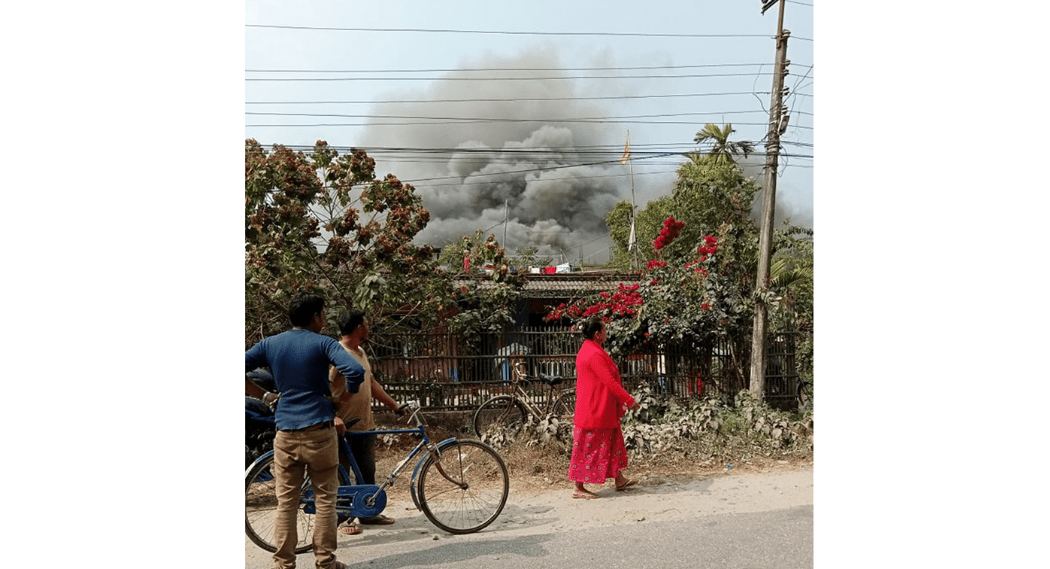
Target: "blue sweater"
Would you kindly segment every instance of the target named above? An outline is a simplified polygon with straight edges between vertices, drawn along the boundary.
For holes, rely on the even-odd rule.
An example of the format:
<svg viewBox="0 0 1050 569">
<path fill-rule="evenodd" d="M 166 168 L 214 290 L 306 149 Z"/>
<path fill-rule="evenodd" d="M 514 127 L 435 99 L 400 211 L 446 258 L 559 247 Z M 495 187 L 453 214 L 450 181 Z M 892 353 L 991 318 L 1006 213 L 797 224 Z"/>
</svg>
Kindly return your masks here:
<svg viewBox="0 0 1050 569">
<path fill-rule="evenodd" d="M 329 364 L 333 365 L 346 378 L 348 391 L 356 393 L 364 378 L 364 369 L 335 339 L 302 329 L 293 329 L 264 339 L 246 351 L 246 372 L 261 367 L 269 367 L 281 396 L 275 414 L 276 425 L 279 430 L 296 430 L 334 419 L 334 408 L 327 396 L 331 395 L 329 387 Z"/>
</svg>

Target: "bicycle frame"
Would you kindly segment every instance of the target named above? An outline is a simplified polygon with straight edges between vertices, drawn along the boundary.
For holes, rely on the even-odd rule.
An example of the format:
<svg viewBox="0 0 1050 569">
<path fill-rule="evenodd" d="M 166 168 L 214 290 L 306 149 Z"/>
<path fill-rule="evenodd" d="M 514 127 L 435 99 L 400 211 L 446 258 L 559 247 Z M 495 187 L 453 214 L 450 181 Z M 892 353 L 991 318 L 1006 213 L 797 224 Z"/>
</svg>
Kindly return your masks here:
<svg viewBox="0 0 1050 569">
<path fill-rule="evenodd" d="M 548 393 L 546 403 L 541 410 L 540 405 L 533 402 L 527 391 L 526 392 L 522 385 L 531 381 L 524 373 L 516 373 L 512 383 L 514 390 L 512 396 L 524 405 L 529 414 L 535 417 L 542 417 L 554 411 L 556 402 L 562 397 L 562 392 L 557 389 L 556 384 L 552 384 L 544 380 L 543 376 L 535 378 L 545 386 Z"/>
<path fill-rule="evenodd" d="M 411 417 L 418 423 L 415 428 L 405 429 L 349 431 L 345 434 L 352 436 L 362 436 L 376 434 L 416 434 L 422 439 L 394 468 L 381 484 L 354 484 L 340 485 L 336 509 L 339 516 L 371 517 L 380 514 L 385 507 L 385 490 L 393 485 L 412 459 L 425 452 L 419 459 L 413 472 L 410 485 L 410 491 L 413 502 L 417 509 L 421 510 L 417 494 L 416 483 L 419 472 L 428 457 L 432 457 L 440 474 L 452 483 L 463 486 L 462 482 L 453 479 L 446 474 L 440 465 L 441 447 L 457 440 L 454 436 L 434 445 L 427 434 L 425 424 L 416 416 L 421 409 L 416 408 Z M 355 476 L 354 480 L 360 481 L 363 477 L 345 436 L 338 436 L 340 451 L 347 457 Z M 312 488 L 300 500 L 306 513 L 315 513 Z M 349 474 L 341 463 L 338 467 L 345 480 L 349 480 Z M 272 449 L 258 458 L 256 462 L 269 458 L 275 452 Z"/>
<path fill-rule="evenodd" d="M 362 436 L 374 434 L 417 434 L 421 439 L 413 449 L 397 464 L 386 478 L 366 500 L 365 505 L 370 506 L 388 488 L 392 486 L 408 464 L 425 449 L 427 453 L 420 457 L 413 472 L 410 485 L 411 495 L 415 506 L 420 509 L 416 492 L 416 481 L 419 470 L 428 456 L 434 456 L 437 461 L 440 457 L 440 447 L 456 439 L 451 437 L 433 446 L 423 424 L 411 429 L 376 430 L 347 432 L 351 436 Z M 355 480 L 361 480 L 362 476 L 345 437 L 339 437 L 340 448 L 347 456 L 355 474 Z M 339 469 L 348 479 L 348 474 L 340 463 Z M 351 487 L 372 485 L 347 485 Z"/>
</svg>

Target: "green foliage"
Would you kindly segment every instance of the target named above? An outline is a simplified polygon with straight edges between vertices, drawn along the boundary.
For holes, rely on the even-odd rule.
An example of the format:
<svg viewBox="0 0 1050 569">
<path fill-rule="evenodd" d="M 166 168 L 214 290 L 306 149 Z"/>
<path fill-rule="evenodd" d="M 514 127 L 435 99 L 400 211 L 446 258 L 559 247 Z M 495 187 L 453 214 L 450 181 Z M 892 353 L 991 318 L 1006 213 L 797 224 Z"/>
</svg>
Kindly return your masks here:
<svg viewBox="0 0 1050 569">
<path fill-rule="evenodd" d="M 634 395 L 639 404 L 638 409 L 628 410 L 622 422 L 623 435 L 631 462 L 664 459 L 693 461 L 697 463 L 735 461 L 745 462 L 760 457 L 772 458 L 811 457 L 814 449 L 814 429 L 812 408 L 796 412 L 780 411 L 758 401 L 745 389 L 728 402 L 720 398 L 703 399 L 675 397 L 656 393 L 650 388 L 644 388 Z M 572 447 L 572 424 L 553 417 L 536 418 L 530 417 L 523 429 L 513 436 L 503 432 L 488 433 L 485 441 L 500 448 L 516 445 L 542 448 L 559 456 L 568 456 Z"/>
<path fill-rule="evenodd" d="M 742 154 L 745 158 L 754 151 L 754 145 L 748 141 L 730 142 L 729 137 L 734 131 L 730 123 L 721 128 L 709 123 L 695 135 L 694 142 L 700 144 L 710 141 L 713 145 L 710 151 L 705 155 L 697 153 L 690 154 L 690 158 L 695 162 L 707 159 L 719 164 L 734 163 L 733 155 Z"/>
<path fill-rule="evenodd" d="M 656 258 L 656 253 L 653 243 L 660 231 L 665 219 L 674 214 L 673 203 L 670 197 L 666 196 L 649 202 L 645 208 L 638 212 L 635 229 L 637 256 L 643 266 L 647 259 Z M 610 266 L 626 270 L 632 267 L 632 256 L 628 251 L 631 217 L 631 203 L 623 201 L 616 204 L 613 211 L 606 216 L 606 223 L 610 230 L 610 236 L 613 243 L 613 257 Z"/>
<path fill-rule="evenodd" d="M 740 343 L 738 353 L 745 353 L 751 324 L 753 304 L 750 293 L 754 285 L 755 247 L 748 238 L 755 237 L 752 224 L 736 226 L 733 208 L 700 207 L 696 206 L 722 196 L 711 192 L 701 196 L 703 185 L 696 192 L 685 190 L 677 193 L 678 199 L 661 202 L 675 211 L 679 208 L 696 223 L 715 223 L 715 234 L 700 234 L 686 221 L 667 219 L 651 248 L 657 257 L 648 259 L 638 273 L 641 279 L 629 292 L 621 285 L 617 290 L 601 291 L 570 306 L 557 306 L 548 317 L 552 319 L 575 319 L 597 314 L 609 321 L 609 339 L 605 345 L 612 354 L 622 353 L 644 342 L 702 344 L 723 338 Z M 734 175 L 744 199 L 750 199 L 754 190 L 734 172 L 735 167 L 703 167 L 701 174 Z M 692 213 L 681 204 L 692 204 Z"/>
<path fill-rule="evenodd" d="M 757 457 L 772 457 L 807 456 L 813 453 L 813 412 L 790 413 L 777 410 L 756 401 L 749 391 L 745 390 L 736 396 L 732 407 L 717 399 L 676 399 L 647 392 L 636 398 L 659 412 L 642 413 L 641 410 L 630 412 L 623 425 L 624 436 L 631 459 L 649 459 L 660 456 L 673 456 L 696 460 L 712 459 L 745 461 Z"/>
<path fill-rule="evenodd" d="M 514 309 L 522 288 L 527 283 L 527 272 L 525 268 L 531 260 L 528 251 L 515 260 L 524 264 L 520 269 L 512 270 L 503 250 L 492 234 L 483 239 L 480 229 L 471 236 L 465 236 L 457 243 L 446 246 L 442 252 L 439 263 L 450 268 L 453 277 L 465 283 L 451 293 L 457 310 L 445 321 L 450 329 L 462 338 L 463 346 L 468 348 L 484 334 L 500 333 L 508 326 L 514 323 Z"/>
<path fill-rule="evenodd" d="M 635 229 L 638 243 L 640 285 L 636 293 L 642 299 L 635 312 L 624 317 L 608 310 L 601 313 L 610 320 L 608 350 L 615 354 L 645 342 L 706 344 L 717 337 L 728 341 L 735 355 L 734 373 L 741 382 L 745 376 L 746 357 L 750 350 L 758 258 L 758 229 L 750 217 L 752 205 L 761 188 L 753 179 L 747 178 L 731 158 L 734 146 L 727 141 L 732 128 L 720 129 L 716 127 L 705 129 L 710 135 L 719 134 L 716 146 L 727 159 L 719 159 L 719 153 L 691 156 L 692 160 L 681 165 L 672 195 L 650 202 L 638 215 Z M 800 374 L 812 376 L 812 302 L 813 278 L 812 231 L 787 225 L 774 233 L 771 286 L 767 297 L 773 329 L 801 331 Z M 615 246 L 617 267 L 630 267 L 631 257 L 627 255 L 627 240 L 630 229 L 630 205 L 622 201 L 606 219 Z M 555 317 L 581 318 L 603 301 L 598 296 L 576 300 L 575 307 L 556 307 L 551 314 Z M 667 219 L 685 223 L 675 240 L 659 248 L 653 246 Z M 697 254 L 709 236 L 717 240 L 717 252 L 705 256 Z"/>
<path fill-rule="evenodd" d="M 770 268 L 771 290 L 775 295 L 775 302 L 770 304 L 770 322 L 776 329 L 797 331 L 799 335 L 796 345 L 796 360 L 800 377 L 805 381 L 813 382 L 813 318 L 814 270 L 812 230 L 792 226 L 786 221 L 784 229 L 774 231 L 774 253 Z"/>
<path fill-rule="evenodd" d="M 408 320 L 414 328 L 434 320 L 451 302 L 451 288 L 438 269 L 431 246 L 415 247 L 411 239 L 426 226 L 430 216 L 413 187 L 388 174 L 383 180 L 374 177 L 375 161 L 358 149 L 343 156 L 320 140 L 309 155 L 276 144 L 269 153 L 251 138 L 245 142 L 245 240 L 246 346 L 288 327 L 286 301 L 297 290 L 316 290 L 326 297 L 330 309 L 326 313 L 333 323 L 342 306 L 356 306 L 369 313 L 376 329 L 395 328 Z"/>
</svg>

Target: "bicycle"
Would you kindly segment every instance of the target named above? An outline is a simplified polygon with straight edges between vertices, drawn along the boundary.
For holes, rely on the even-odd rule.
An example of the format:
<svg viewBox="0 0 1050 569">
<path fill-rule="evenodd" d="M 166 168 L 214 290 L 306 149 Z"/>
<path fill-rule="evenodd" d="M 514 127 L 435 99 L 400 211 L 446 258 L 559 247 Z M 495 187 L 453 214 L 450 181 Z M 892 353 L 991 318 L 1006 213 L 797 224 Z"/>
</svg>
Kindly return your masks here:
<svg viewBox="0 0 1050 569">
<path fill-rule="evenodd" d="M 484 440 L 490 440 L 499 436 L 514 436 L 519 432 L 530 415 L 539 418 L 552 417 L 558 419 L 558 424 L 572 424 L 576 398 L 574 389 L 556 391 L 555 387 L 563 382 L 564 378 L 558 376 L 539 374 L 536 378 L 548 388 L 545 406 L 533 402 L 522 386 L 532 381 L 519 367 L 515 366 L 511 383 L 513 387 L 511 393 L 493 396 L 482 403 L 474 414 L 472 423 L 475 433 Z"/>
<path fill-rule="evenodd" d="M 813 385 L 812 380 L 806 380 L 800 377 L 799 376 L 796 394 L 796 401 L 798 410 L 812 409 L 813 389 Z"/>
<path fill-rule="evenodd" d="M 478 440 L 450 438 L 435 444 L 430 441 L 418 404 L 405 403 L 398 410 L 415 408 L 407 421 L 415 421 L 416 428 L 352 432 L 351 435 L 387 434 L 416 434 L 422 439 L 379 485 L 353 484 L 344 466 L 339 466 L 339 485 L 336 512 L 340 523 L 353 517 L 366 518 L 379 515 L 386 506 L 386 489 L 391 487 L 413 458 L 423 453 L 412 474 L 411 495 L 414 504 L 436 527 L 453 534 L 476 533 L 490 524 L 501 514 L 509 494 L 509 475 L 504 461 L 492 447 Z M 277 502 L 272 471 L 273 455 L 272 449 L 254 462 L 246 471 L 245 527 L 248 538 L 264 550 L 275 553 L 274 530 Z M 294 550 L 298 554 L 312 549 L 313 518 L 316 511 L 311 484 L 308 477 L 303 482 L 297 514 L 298 542 Z M 363 480 L 345 437 L 339 436 L 340 449 L 349 460 L 356 480 Z"/>
</svg>

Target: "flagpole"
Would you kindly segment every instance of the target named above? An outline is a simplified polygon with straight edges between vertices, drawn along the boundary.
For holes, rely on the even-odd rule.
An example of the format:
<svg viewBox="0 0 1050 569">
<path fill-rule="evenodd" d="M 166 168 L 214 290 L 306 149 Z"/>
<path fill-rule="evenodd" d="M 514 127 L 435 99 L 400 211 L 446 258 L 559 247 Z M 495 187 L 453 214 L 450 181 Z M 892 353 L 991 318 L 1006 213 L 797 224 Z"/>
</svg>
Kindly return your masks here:
<svg viewBox="0 0 1050 569">
<path fill-rule="evenodd" d="M 636 242 L 636 224 L 636 211 L 635 182 L 633 174 L 633 162 L 630 155 L 629 136 L 629 131 L 628 129 L 624 154 L 621 160 L 621 165 L 625 161 L 629 164 L 632 186 L 632 206 L 631 229 L 630 237 L 628 245 L 629 253 L 631 256 L 631 262 L 633 270 L 638 270 L 637 249 Z"/>
</svg>

